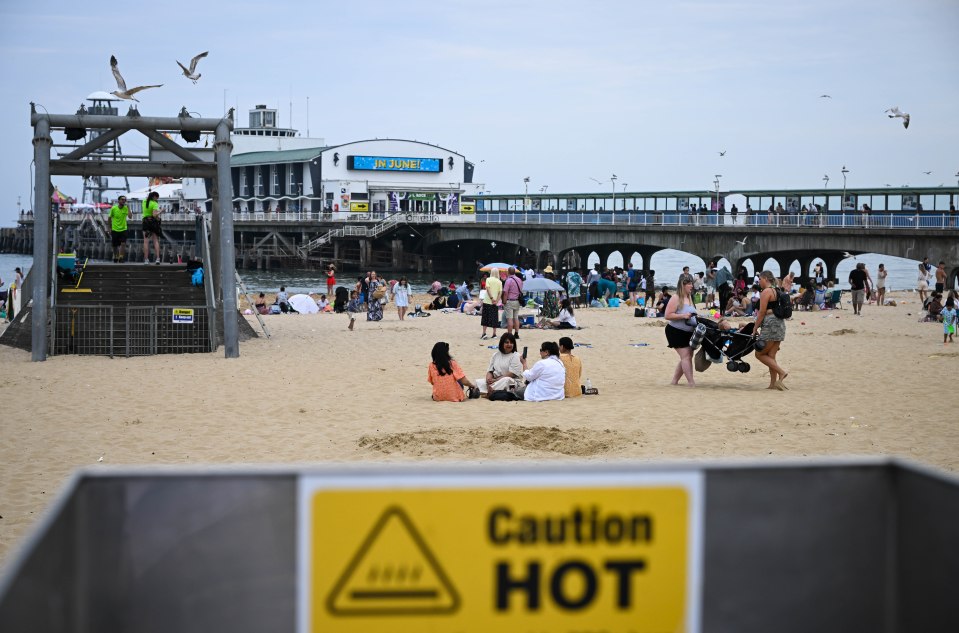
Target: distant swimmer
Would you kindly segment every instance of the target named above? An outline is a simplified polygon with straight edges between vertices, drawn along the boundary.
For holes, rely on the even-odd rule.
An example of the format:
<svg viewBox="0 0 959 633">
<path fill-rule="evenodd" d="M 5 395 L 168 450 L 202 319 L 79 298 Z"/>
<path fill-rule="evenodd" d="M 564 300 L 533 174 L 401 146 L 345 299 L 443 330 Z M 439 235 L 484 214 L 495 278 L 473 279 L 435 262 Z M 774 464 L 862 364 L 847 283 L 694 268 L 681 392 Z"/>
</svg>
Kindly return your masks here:
<svg viewBox="0 0 959 633">
<path fill-rule="evenodd" d="M 182 70 L 184 76 L 191 80 L 192 80 L 195 85 L 201 76 L 201 74 L 195 72 L 199 60 L 207 56 L 208 54 L 208 50 L 207 52 L 203 52 L 193 57 L 188 68 L 177 60 L 177 63 Z"/>
<path fill-rule="evenodd" d="M 139 102 L 133 95 L 143 90 L 151 88 L 161 87 L 164 84 L 139 86 L 129 89 L 127 88 L 126 83 L 118 68 L 118 63 L 115 56 L 111 56 L 110 62 L 112 71 L 119 89 L 110 93 L 121 99 L 133 100 Z"/>
<path fill-rule="evenodd" d="M 910 121 L 910 114 L 901 112 L 897 105 L 885 111 L 888 113 L 888 118 L 902 118 L 903 122 L 904 128 L 908 128 Z"/>
</svg>

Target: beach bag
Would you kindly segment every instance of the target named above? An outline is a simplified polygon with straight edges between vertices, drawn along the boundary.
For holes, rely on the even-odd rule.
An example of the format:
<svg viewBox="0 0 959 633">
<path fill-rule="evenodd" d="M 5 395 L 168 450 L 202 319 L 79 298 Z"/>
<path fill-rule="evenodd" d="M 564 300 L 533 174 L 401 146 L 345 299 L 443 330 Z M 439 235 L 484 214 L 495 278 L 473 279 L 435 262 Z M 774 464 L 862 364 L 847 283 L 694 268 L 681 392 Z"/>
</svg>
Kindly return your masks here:
<svg viewBox="0 0 959 633">
<path fill-rule="evenodd" d="M 515 393 L 511 391 L 495 391 L 490 394 L 488 399 L 491 401 L 515 401 L 519 399 Z"/>
<path fill-rule="evenodd" d="M 645 312 L 644 308 L 638 308 L 638 307 L 634 309 L 634 317 L 645 317 Z"/>
<path fill-rule="evenodd" d="M 198 268 L 193 271 L 191 282 L 193 286 L 202 286 L 204 273 L 203 268 Z"/>
<path fill-rule="evenodd" d="M 385 297 L 386 289 L 385 285 L 380 285 L 373 291 L 372 298 L 375 300 L 379 300 Z"/>
<path fill-rule="evenodd" d="M 777 289 L 777 300 L 772 309 L 773 309 L 773 315 L 780 319 L 789 319 L 792 315 L 792 304 L 789 294 L 780 289 Z"/>
</svg>

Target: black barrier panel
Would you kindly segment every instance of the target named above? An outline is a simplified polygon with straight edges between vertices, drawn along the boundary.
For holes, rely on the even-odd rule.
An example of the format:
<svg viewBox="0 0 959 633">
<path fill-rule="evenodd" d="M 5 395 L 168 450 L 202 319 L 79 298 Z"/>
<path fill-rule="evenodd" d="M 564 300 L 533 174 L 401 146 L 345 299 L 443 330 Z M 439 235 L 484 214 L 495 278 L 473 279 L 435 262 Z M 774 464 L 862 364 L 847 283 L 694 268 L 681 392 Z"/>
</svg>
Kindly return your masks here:
<svg viewBox="0 0 959 633">
<path fill-rule="evenodd" d="M 79 476 L 0 580 L 0 631 L 59 632 L 290 632 L 296 631 L 297 471 L 265 473 L 101 474 Z M 702 626 L 703 633 L 882 631 L 900 633 L 959 630 L 955 587 L 959 572 L 959 548 L 954 544 L 959 517 L 959 484 L 955 479 L 892 461 L 866 460 L 832 464 L 705 467 L 705 485 Z M 348 469 L 351 476 L 405 473 L 441 477 L 475 474 L 502 476 L 505 484 L 516 473 L 568 476 L 571 470 L 609 475 L 691 470 L 696 466 L 652 467 L 648 465 L 574 466 L 528 468 L 484 467 L 434 468 L 389 466 Z M 551 588 L 572 604 L 582 597 L 561 586 Z M 343 474 L 347 469 L 328 469 L 312 475 Z"/>
</svg>

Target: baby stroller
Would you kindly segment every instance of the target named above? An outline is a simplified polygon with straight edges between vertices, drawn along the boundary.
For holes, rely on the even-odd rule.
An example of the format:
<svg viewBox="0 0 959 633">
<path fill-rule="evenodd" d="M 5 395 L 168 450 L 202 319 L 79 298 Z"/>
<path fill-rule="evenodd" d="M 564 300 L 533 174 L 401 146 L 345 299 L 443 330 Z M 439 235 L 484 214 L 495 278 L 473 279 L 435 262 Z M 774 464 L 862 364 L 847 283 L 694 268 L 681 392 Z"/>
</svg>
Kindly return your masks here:
<svg viewBox="0 0 959 633">
<path fill-rule="evenodd" d="M 745 373 L 750 370 L 750 365 L 742 359 L 755 349 L 755 339 L 753 335 L 754 323 L 749 323 L 737 330 L 721 330 L 717 322 L 701 317 L 697 321 L 703 328 L 695 333 L 692 342 L 700 341 L 701 349 L 697 352 L 696 367 L 697 371 L 703 372 L 710 364 L 721 362 L 724 357 L 727 361 L 726 366 L 728 371 Z"/>
<path fill-rule="evenodd" d="M 333 308 L 335 313 L 340 313 L 344 312 L 349 301 L 349 293 L 348 289 L 342 286 L 335 288 Z"/>
</svg>

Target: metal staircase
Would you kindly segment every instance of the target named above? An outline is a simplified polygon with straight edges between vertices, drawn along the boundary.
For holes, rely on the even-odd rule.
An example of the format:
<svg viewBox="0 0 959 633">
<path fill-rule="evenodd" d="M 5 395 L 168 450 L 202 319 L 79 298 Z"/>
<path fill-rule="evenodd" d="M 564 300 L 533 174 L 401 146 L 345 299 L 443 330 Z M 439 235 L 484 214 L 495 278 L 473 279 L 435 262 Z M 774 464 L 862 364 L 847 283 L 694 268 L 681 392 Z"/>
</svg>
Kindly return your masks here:
<svg viewBox="0 0 959 633">
<path fill-rule="evenodd" d="M 318 237 L 305 244 L 297 247 L 301 258 L 306 259 L 311 252 L 331 242 L 336 238 L 349 237 L 364 237 L 375 238 L 395 227 L 406 219 L 405 213 L 395 213 L 387 216 L 376 224 L 370 227 L 362 225 L 349 225 L 331 230 L 325 234 Z"/>
</svg>

